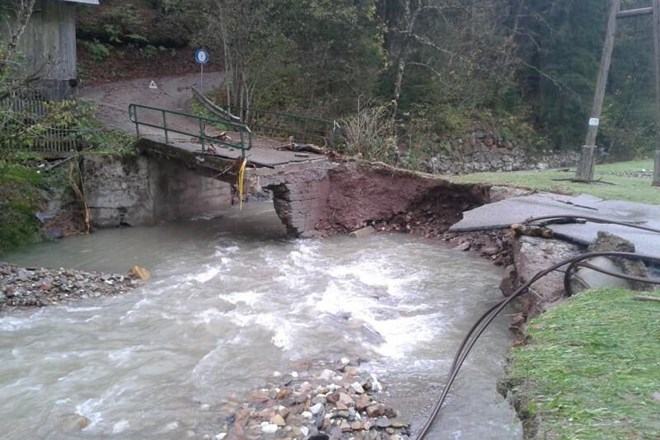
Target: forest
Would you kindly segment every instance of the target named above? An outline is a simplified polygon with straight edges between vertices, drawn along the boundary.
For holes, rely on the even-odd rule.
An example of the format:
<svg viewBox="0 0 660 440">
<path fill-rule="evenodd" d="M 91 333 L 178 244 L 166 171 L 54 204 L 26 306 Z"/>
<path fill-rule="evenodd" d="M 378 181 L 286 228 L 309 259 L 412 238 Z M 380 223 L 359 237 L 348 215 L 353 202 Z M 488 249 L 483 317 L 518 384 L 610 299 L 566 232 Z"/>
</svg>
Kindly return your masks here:
<svg viewBox="0 0 660 440">
<path fill-rule="evenodd" d="M 103 0 L 101 8 L 81 6 L 79 13 L 79 48 L 102 61 L 110 53 L 130 46 L 146 53 L 204 47 L 228 76 L 217 98 L 234 111 L 248 115 L 251 109 L 277 110 L 342 121 L 346 127 L 360 133 L 362 146 L 367 158 L 387 161 L 406 147 L 425 157 L 452 146 L 446 140 L 459 138 L 475 128 L 489 131 L 528 150 L 578 150 L 583 144 L 604 40 L 609 0 L 134 0 Z M 655 111 L 653 100 L 653 33 L 651 16 L 620 20 L 598 143 L 609 159 L 629 159 L 647 156 L 653 149 Z M 4 62 L 0 66 L 4 87 L 18 64 Z M 622 9 L 650 6 L 649 0 L 623 0 Z M 6 15 L 11 1 L 5 1 L 0 13 Z"/>
<path fill-rule="evenodd" d="M 491 130 L 530 149 L 576 150 L 583 144 L 604 40 L 609 4 L 608 0 L 184 0 L 123 1 L 107 0 L 103 15 L 90 9 L 81 27 L 82 36 L 110 47 L 125 44 L 161 47 L 205 47 L 222 62 L 229 78 L 220 98 L 233 109 L 274 109 L 335 119 L 367 127 L 374 139 L 371 148 L 381 160 L 404 141 L 418 149 L 439 149 L 447 138 L 460 135 L 476 125 Z M 611 158 L 628 159 L 647 155 L 653 149 L 654 111 L 652 19 L 648 16 L 620 20 L 598 144 Z M 622 9 L 650 6 L 649 0 L 623 0 Z M 148 7 L 153 14 L 135 13 Z"/>
</svg>

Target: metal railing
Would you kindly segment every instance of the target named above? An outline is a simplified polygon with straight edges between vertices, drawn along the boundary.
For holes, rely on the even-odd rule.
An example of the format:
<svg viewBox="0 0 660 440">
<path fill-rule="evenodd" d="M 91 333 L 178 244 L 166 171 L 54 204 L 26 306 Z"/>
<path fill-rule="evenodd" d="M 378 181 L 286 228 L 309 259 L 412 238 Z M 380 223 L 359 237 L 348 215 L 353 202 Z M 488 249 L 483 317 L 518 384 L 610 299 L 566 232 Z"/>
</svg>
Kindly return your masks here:
<svg viewBox="0 0 660 440">
<path fill-rule="evenodd" d="M 339 124 L 335 121 L 301 115 L 252 108 L 248 108 L 246 112 L 250 126 L 255 130 L 267 136 L 282 137 L 286 138 L 292 136 L 296 142 L 304 142 L 317 143 L 321 146 L 334 146 L 338 134 L 340 129 Z"/>
<path fill-rule="evenodd" d="M 43 121 L 51 111 L 50 105 L 51 101 L 46 101 L 40 91 L 29 90 L 21 93 L 12 94 L 0 100 L 0 107 L 4 117 L 0 126 L 0 131 L 5 131 L 6 126 L 4 124 L 17 126 L 17 130 L 29 130 L 33 127 L 39 127 L 31 132 L 31 143 L 22 143 L 15 139 L 5 139 L 5 147 L 15 151 L 19 150 L 40 153 L 50 153 L 58 157 L 72 154 L 82 147 L 80 128 L 67 128 L 43 126 Z"/>
<path fill-rule="evenodd" d="M 328 145 L 334 146 L 340 134 L 341 129 L 336 121 L 300 115 L 253 108 L 247 108 L 243 114 L 248 116 L 246 121 L 215 103 L 199 91 L 193 87 L 193 96 L 201 103 L 204 108 L 223 120 L 237 123 L 241 121 L 247 122 L 254 131 L 269 137 L 278 137 L 284 140 L 292 136 L 296 142 L 314 142 L 324 146 Z"/>
<path fill-rule="evenodd" d="M 80 133 L 78 129 L 47 128 L 44 133 L 38 136 L 33 146 L 29 150 L 31 151 L 49 153 L 68 153 L 73 154 L 73 152 L 77 151 L 81 145 L 80 137 Z"/>
<path fill-rule="evenodd" d="M 246 151 L 252 149 L 252 130 L 245 124 L 199 116 L 187 113 L 136 104 L 129 104 L 129 119 L 135 124 L 137 136 L 140 137 L 140 127 L 144 126 L 163 130 L 166 143 L 170 143 L 170 133 L 182 134 L 195 138 L 200 142 L 203 154 L 208 151 L 207 145 L 240 150 L 242 157 L 245 157 Z M 207 127 L 220 131 L 227 131 L 231 138 L 222 138 L 208 134 Z M 196 129 L 189 129 L 192 125 Z"/>
</svg>

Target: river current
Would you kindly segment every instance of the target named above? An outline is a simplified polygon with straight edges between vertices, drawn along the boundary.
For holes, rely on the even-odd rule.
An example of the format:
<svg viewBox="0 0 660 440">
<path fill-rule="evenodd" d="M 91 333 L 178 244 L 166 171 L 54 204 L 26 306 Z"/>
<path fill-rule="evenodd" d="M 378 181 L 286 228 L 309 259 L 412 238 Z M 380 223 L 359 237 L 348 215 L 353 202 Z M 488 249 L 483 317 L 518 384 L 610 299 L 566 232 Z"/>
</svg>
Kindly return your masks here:
<svg viewBox="0 0 660 440">
<path fill-rule="evenodd" d="M 297 360 L 335 360 L 343 357 L 367 359 L 360 370 L 374 373 L 386 388 L 382 400 L 400 410 L 402 417 L 412 423 L 413 434 L 421 426 L 439 394 L 456 348 L 476 318 L 499 299 L 500 271 L 487 262 L 443 246 L 441 242 L 402 235 L 373 235 L 358 239 L 337 237 L 321 240 L 288 239 L 270 204 L 250 204 L 242 211 L 233 210 L 219 217 L 164 225 L 100 231 L 92 235 L 39 245 L 7 258 L 9 262 L 25 266 L 65 267 L 125 274 L 132 265 L 146 266 L 154 277 L 130 293 L 119 297 L 85 300 L 73 306 L 49 307 L 0 315 L 0 421 L 3 439 L 161 439 L 212 438 L 223 430 L 217 414 L 228 399 L 247 399 L 251 391 L 267 384 L 275 372 L 290 373 Z M 504 372 L 505 355 L 510 341 L 506 317 L 500 317 L 483 336 L 466 362 L 428 439 L 521 439 L 521 427 L 509 405 L 495 392 L 496 381 Z M 92 422 L 80 431 L 69 426 L 77 413 Z"/>
</svg>

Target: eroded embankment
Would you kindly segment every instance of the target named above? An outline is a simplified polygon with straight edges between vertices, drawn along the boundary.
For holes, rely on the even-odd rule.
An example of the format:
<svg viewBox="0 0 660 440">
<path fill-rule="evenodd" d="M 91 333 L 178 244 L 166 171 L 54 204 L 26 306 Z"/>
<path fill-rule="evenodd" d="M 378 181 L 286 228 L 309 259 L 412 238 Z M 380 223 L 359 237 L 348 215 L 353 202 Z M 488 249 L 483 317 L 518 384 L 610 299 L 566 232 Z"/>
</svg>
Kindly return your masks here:
<svg viewBox="0 0 660 440">
<path fill-rule="evenodd" d="M 368 226 L 374 226 L 382 230 L 399 230 L 429 236 L 436 236 L 444 232 L 461 217 L 463 211 L 488 203 L 488 186 L 476 184 L 454 184 L 431 175 L 393 168 L 383 164 L 373 164 L 361 162 L 330 163 L 325 167 L 287 173 L 282 180 L 264 186 L 273 191 L 275 208 L 291 234 L 300 236 L 329 235 L 347 233 Z"/>
</svg>

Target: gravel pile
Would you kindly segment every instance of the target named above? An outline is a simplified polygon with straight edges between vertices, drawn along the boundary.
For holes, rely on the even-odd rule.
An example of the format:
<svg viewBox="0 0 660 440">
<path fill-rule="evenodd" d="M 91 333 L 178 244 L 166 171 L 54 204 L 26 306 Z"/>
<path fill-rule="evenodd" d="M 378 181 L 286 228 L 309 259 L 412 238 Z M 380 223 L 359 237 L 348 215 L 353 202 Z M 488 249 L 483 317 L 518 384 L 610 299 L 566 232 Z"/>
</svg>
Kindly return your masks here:
<svg viewBox="0 0 660 440">
<path fill-rule="evenodd" d="M 378 400 L 383 387 L 374 375 L 363 373 L 345 357 L 335 367 L 282 375 L 276 372 L 273 382 L 266 387 L 253 392 L 248 403 L 242 402 L 230 403 L 222 412 L 229 415 L 223 432 L 209 438 L 217 440 L 228 439 L 297 439 L 324 440 L 328 439 L 381 440 L 406 440 L 410 438 L 408 423 L 400 419 L 397 411 Z"/>
<path fill-rule="evenodd" d="M 123 294 L 137 285 L 138 281 L 128 276 L 66 269 L 21 268 L 0 261 L 0 310 L 15 307 L 39 307 L 73 302 L 80 299 L 93 298 Z"/>
</svg>

